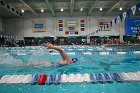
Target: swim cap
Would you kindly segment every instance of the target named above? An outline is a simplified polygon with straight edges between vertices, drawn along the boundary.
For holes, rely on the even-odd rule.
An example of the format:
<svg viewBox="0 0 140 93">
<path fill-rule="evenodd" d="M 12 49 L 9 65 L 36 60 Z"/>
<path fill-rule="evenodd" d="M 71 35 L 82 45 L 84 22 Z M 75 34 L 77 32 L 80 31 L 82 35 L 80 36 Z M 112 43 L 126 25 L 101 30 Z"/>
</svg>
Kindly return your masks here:
<svg viewBox="0 0 140 93">
<path fill-rule="evenodd" d="M 78 60 L 78 58 L 72 58 L 73 63 L 74 62 L 77 62 Z"/>
</svg>

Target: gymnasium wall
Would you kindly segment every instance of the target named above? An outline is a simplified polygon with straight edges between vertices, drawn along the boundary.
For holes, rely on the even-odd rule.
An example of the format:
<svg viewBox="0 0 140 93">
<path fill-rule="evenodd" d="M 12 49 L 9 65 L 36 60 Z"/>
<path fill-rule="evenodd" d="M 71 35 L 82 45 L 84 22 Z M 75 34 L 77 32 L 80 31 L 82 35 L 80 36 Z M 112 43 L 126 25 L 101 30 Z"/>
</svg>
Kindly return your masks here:
<svg viewBox="0 0 140 93">
<path fill-rule="evenodd" d="M 79 24 L 80 20 L 85 20 L 86 24 L 85 25 L 85 31 L 80 31 L 80 26 L 78 26 L 78 35 L 73 35 L 76 36 L 84 36 L 96 31 L 97 30 L 99 29 L 98 24 L 98 19 L 101 19 L 105 17 L 49 17 L 48 17 L 46 18 L 7 18 L 3 19 L 4 31 L 5 34 L 12 35 L 28 37 L 35 37 L 52 36 L 56 35 L 59 36 L 72 36 L 70 35 L 66 35 L 65 32 L 66 31 L 59 31 L 58 26 L 58 20 L 64 20 L 64 22 L 67 20 L 77 20 Z M 124 23 L 119 24 L 121 25 L 117 25 L 111 28 L 111 31 L 103 31 L 99 33 L 94 34 L 97 36 L 114 35 L 124 34 Z M 46 31 L 44 32 L 33 32 L 32 29 L 32 20 L 45 20 L 46 22 Z M 106 17 L 104 18 L 110 22 L 114 17 Z"/>
<path fill-rule="evenodd" d="M 34 19 L 30 18 L 8 18 L 4 19 L 4 30 L 5 34 L 12 35 L 22 36 L 27 37 L 40 37 L 45 36 L 49 36 L 52 34 L 49 32 L 54 32 L 55 30 L 55 25 L 54 18 L 33 18 L 35 19 L 42 20 L 46 20 L 47 28 L 48 29 L 44 32 L 33 32 L 32 29 L 32 20 Z"/>
</svg>

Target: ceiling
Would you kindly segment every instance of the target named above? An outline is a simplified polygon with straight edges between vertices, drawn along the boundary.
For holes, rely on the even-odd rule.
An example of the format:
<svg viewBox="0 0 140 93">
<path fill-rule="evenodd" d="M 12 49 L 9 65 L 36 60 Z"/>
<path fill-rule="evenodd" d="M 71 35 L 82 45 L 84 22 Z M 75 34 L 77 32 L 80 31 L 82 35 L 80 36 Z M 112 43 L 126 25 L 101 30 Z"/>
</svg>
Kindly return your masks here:
<svg viewBox="0 0 140 93">
<path fill-rule="evenodd" d="M 139 0 L 3 0 L 6 4 L 10 4 L 11 6 L 16 7 L 14 8 L 20 12 L 21 12 L 22 8 L 25 12 L 24 13 L 23 12 L 24 16 L 66 16 L 80 16 L 78 15 L 87 16 L 117 16 L 131 8 L 134 4 L 135 5 L 140 2 Z M 121 6 L 123 9 L 121 12 L 119 9 Z M 61 10 L 62 7 L 64 10 L 63 12 L 59 11 Z M 44 11 L 42 14 L 41 9 L 44 9 Z M 103 10 L 101 11 L 98 9 L 103 8 Z M 83 11 L 80 11 L 81 8 L 83 8 Z"/>
</svg>

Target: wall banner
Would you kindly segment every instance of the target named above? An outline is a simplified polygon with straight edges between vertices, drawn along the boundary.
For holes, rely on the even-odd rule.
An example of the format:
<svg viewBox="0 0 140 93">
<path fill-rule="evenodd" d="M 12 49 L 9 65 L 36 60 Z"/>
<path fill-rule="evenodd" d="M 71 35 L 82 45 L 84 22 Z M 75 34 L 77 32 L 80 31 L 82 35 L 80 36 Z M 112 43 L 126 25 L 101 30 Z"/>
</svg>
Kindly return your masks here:
<svg viewBox="0 0 140 93">
<path fill-rule="evenodd" d="M 75 19 L 68 19 L 70 20 L 66 20 L 65 23 L 65 34 L 68 35 L 73 35 L 78 34 L 78 21 Z"/>
<path fill-rule="evenodd" d="M 32 31 L 35 32 L 42 32 L 46 31 L 46 21 L 44 20 L 32 20 Z"/>
<path fill-rule="evenodd" d="M 126 18 L 125 25 L 125 34 L 128 35 L 135 35 L 136 34 L 139 29 L 140 31 L 140 18 Z"/>
</svg>

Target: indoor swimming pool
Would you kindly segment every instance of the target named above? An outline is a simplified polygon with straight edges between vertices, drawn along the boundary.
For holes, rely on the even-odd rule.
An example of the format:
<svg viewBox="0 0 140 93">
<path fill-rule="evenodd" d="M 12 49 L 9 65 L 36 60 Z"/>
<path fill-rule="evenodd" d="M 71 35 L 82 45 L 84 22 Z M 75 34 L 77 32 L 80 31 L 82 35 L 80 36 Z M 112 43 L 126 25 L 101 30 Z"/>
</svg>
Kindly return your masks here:
<svg viewBox="0 0 140 93">
<path fill-rule="evenodd" d="M 0 50 L 0 77 L 1 75 L 0 85 L 1 93 L 10 93 L 11 91 L 15 93 L 78 93 L 119 93 L 133 93 L 140 93 L 140 77 L 140 65 L 140 46 L 85 46 L 58 46 L 60 47 L 67 53 L 70 59 L 75 57 L 79 60 L 75 63 L 61 67 L 51 67 L 30 66 L 27 64 L 35 64 L 48 61 L 48 62 L 52 62 L 57 63 L 60 59 L 61 61 L 61 55 L 56 51 L 51 52 L 53 53 L 49 53 L 47 48 L 43 46 L 33 46 L 27 47 L 29 46 L 25 47 L 1 47 Z M 7 79 L 2 78 L 6 75 L 12 76 L 13 75 L 18 75 L 16 76 L 23 75 L 23 76 L 27 75 L 33 79 L 33 76 L 38 75 L 36 74 L 40 75 L 45 74 L 51 77 L 52 76 L 50 75 L 55 76 L 55 79 L 51 80 L 46 80 L 46 84 L 44 85 L 32 84 L 32 82 L 24 82 L 16 84 L 11 81 Z M 56 84 L 56 80 L 56 76 L 60 76 L 60 80 L 59 78 Z M 95 75 L 95 79 L 91 79 L 91 75 Z M 134 78 L 136 74 L 138 77 Z M 11 80 L 15 80 L 16 83 L 16 80 L 11 78 Z M 108 75 L 107 79 L 105 76 L 107 76 Z M 132 74 L 132 77 L 128 77 L 131 76 Z M 107 75 L 104 74 L 107 73 Z M 6 81 L 1 81 L 4 80 Z"/>
</svg>

